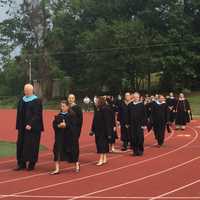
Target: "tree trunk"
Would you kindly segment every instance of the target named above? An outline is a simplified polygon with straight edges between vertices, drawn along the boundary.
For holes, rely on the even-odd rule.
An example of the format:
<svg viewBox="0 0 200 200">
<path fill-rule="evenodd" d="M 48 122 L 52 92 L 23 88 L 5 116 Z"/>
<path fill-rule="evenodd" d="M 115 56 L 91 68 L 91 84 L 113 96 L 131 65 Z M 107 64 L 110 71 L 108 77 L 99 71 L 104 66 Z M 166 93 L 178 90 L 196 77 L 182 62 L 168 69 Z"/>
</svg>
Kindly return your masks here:
<svg viewBox="0 0 200 200">
<path fill-rule="evenodd" d="M 151 72 L 150 67 L 148 67 L 148 71 L 147 74 L 148 72 L 147 77 L 147 88 L 149 95 L 151 92 Z"/>
</svg>

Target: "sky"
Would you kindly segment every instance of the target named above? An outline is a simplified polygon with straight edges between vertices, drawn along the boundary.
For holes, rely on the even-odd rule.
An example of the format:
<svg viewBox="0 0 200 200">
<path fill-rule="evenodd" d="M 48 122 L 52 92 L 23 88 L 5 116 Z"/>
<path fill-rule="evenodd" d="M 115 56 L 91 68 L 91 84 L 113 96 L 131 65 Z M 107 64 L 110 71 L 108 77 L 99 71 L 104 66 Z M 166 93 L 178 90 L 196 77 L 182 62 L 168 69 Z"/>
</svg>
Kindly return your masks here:
<svg viewBox="0 0 200 200">
<path fill-rule="evenodd" d="M 6 14 L 7 9 L 8 11 L 8 6 L 6 6 L 2 7 L 0 3 L 0 22 L 2 22 L 4 20 L 9 18 L 9 16 L 10 15 Z M 16 57 L 14 56 L 20 55 L 21 48 L 19 47 L 18 47 L 11 53 L 11 57 Z M 17 0 L 15 1 L 16 3 L 16 7 L 23 1 L 21 0 Z M 0 57 L 0 68 L 2 68 L 1 61 L 1 54 Z"/>
<path fill-rule="evenodd" d="M 0 7 L 0 13 L 1 13 L 0 17 L 0 21 L 1 23 L 4 19 L 8 18 L 7 14 L 4 12 L 6 12 L 6 8 L 4 7 Z"/>
<path fill-rule="evenodd" d="M 8 11 L 8 6 L 4 6 L 3 8 L 1 3 L 0 6 L 0 22 L 1 22 L 6 19 L 10 17 L 6 14 L 7 9 Z M 15 7 L 16 7 L 23 1 L 21 0 L 15 0 L 15 5 L 16 3 Z"/>
</svg>

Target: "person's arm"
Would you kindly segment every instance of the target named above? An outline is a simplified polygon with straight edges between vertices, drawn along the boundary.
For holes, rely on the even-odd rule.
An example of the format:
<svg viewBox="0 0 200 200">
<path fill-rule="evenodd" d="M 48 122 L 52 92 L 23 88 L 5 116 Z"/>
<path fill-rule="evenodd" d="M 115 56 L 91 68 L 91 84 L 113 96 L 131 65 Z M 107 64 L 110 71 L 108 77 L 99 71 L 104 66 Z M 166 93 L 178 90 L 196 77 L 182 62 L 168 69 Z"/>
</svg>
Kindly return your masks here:
<svg viewBox="0 0 200 200">
<path fill-rule="evenodd" d="M 113 132 L 112 127 L 112 115 L 111 111 L 107 108 L 103 108 L 102 111 L 103 111 L 103 115 L 105 126 L 106 134 L 108 138 L 110 138 L 112 134 L 112 130 Z"/>
<path fill-rule="evenodd" d="M 125 127 L 128 128 L 130 127 L 131 121 L 131 106 L 129 103 L 127 110 L 125 120 Z"/>
<path fill-rule="evenodd" d="M 186 111 L 189 111 L 190 113 L 191 109 L 191 108 L 188 100 L 185 100 Z"/>
<path fill-rule="evenodd" d="M 40 126 L 43 126 L 40 123 L 42 123 L 42 104 L 40 100 L 37 100 L 34 104 L 32 110 L 32 114 L 31 118 L 27 123 L 26 129 L 29 130 L 30 130 L 35 127 Z M 38 122 L 39 124 L 37 125 Z M 41 128 L 43 127 L 39 127 Z"/>
<path fill-rule="evenodd" d="M 165 120 L 167 124 L 169 123 L 170 119 L 170 111 L 171 111 L 168 106 L 166 106 L 165 111 Z"/>
<path fill-rule="evenodd" d="M 52 123 L 52 128 L 53 126 L 54 131 L 57 131 L 58 127 L 58 124 L 55 119 L 54 119 Z"/>
<path fill-rule="evenodd" d="M 97 110 L 96 112 L 95 110 L 92 122 L 91 131 L 89 133 L 90 136 L 93 136 L 95 134 L 96 130 L 95 123 L 96 125 L 96 114 Z"/>
<path fill-rule="evenodd" d="M 21 112 L 22 106 L 22 102 L 20 99 L 17 105 L 17 110 L 16 123 L 16 129 L 19 130 L 20 128 L 20 119 L 21 121 L 20 117 L 21 115 L 22 110 Z"/>
<path fill-rule="evenodd" d="M 81 107 L 77 106 L 77 116 L 78 124 L 81 128 L 83 121 L 83 113 Z"/>
<path fill-rule="evenodd" d="M 147 112 L 146 108 L 144 104 L 142 104 L 142 115 L 143 115 L 142 119 L 143 117 L 142 122 L 142 128 L 145 129 L 146 129 L 147 125 Z"/>
</svg>

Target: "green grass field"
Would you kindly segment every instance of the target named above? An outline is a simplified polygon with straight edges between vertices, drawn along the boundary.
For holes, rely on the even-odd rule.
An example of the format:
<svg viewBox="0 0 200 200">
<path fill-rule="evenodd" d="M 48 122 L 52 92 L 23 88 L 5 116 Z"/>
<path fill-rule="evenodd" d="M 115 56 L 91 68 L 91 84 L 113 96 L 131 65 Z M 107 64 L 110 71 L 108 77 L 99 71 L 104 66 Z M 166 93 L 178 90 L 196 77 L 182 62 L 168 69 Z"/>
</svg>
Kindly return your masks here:
<svg viewBox="0 0 200 200">
<path fill-rule="evenodd" d="M 16 144 L 11 142 L 0 141 L 0 158 L 12 156 L 15 156 L 16 154 Z M 40 151 L 44 151 L 48 149 L 47 148 L 41 145 L 40 147 Z"/>
<path fill-rule="evenodd" d="M 16 152 L 16 145 L 13 143 L 0 141 L 0 157 L 3 157 L 14 156 Z"/>
<path fill-rule="evenodd" d="M 195 92 L 191 93 L 189 96 L 188 94 L 188 99 L 191 105 L 192 112 L 194 116 L 195 117 L 196 117 L 200 118 L 200 92 Z"/>
</svg>

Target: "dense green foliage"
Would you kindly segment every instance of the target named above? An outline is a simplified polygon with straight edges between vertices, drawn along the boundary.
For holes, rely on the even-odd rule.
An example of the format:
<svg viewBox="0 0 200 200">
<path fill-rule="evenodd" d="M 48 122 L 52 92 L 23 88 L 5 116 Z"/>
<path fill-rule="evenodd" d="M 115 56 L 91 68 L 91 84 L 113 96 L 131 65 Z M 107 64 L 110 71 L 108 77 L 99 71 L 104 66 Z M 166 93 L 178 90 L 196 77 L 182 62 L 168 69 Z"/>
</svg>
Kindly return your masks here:
<svg viewBox="0 0 200 200">
<path fill-rule="evenodd" d="M 71 90 L 83 94 L 93 94 L 106 92 L 117 93 L 130 89 L 144 90 L 148 91 L 155 90 L 163 91 L 189 89 L 195 90 L 200 88 L 200 0 L 40 0 L 38 5 L 31 7 L 29 1 L 25 1 L 15 13 L 10 9 L 11 18 L 0 23 L 0 51 L 3 61 L 3 69 L 0 75 L 0 95 L 13 95 L 18 94 L 24 82 L 27 82 L 27 60 L 31 59 L 33 70 L 33 78 L 44 80 L 43 90 L 45 95 L 49 98 L 50 82 L 53 78 L 62 78 L 65 76 L 72 76 Z M 10 52 L 19 45 L 21 46 L 21 56 L 16 59 L 10 58 Z M 155 87 L 152 83 L 152 73 L 157 74 L 160 83 Z M 2 0 L 0 4 L 4 5 L 9 3 L 11 8 L 14 3 L 12 0 L 6 1 Z"/>
</svg>

